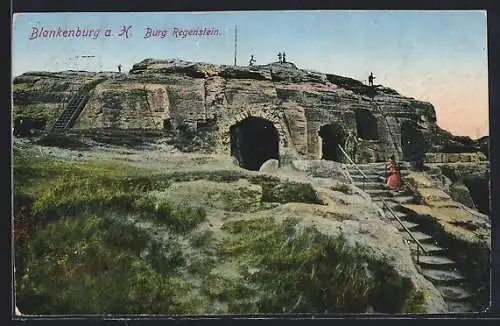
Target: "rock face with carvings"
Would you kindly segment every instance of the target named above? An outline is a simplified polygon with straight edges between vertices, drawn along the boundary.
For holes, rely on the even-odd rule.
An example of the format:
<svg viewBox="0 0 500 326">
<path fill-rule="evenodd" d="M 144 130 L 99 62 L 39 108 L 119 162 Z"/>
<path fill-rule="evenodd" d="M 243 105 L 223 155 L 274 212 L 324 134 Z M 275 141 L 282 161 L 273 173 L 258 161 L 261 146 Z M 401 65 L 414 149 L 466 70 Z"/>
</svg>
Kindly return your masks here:
<svg viewBox="0 0 500 326">
<path fill-rule="evenodd" d="M 129 73 L 96 73 L 69 71 L 56 73 L 38 72 L 26 73 L 14 79 L 14 119 L 43 119 L 45 129 L 50 130 L 75 91 L 84 89 L 88 96 L 82 110 L 72 125 L 73 130 L 95 128 L 162 130 L 170 137 L 202 137 L 210 145 L 208 150 L 214 153 L 226 153 L 248 162 L 249 168 L 256 163 L 288 156 L 304 159 L 322 159 L 344 161 L 337 145 L 342 145 L 350 131 L 360 140 L 358 158 L 360 163 L 385 161 L 390 154 L 407 161 L 423 160 L 425 152 L 476 152 L 485 148 L 469 138 L 455 137 L 437 127 L 435 111 L 431 104 L 400 95 L 395 90 L 378 85 L 371 87 L 350 78 L 298 69 L 293 63 L 272 63 L 267 65 L 247 67 L 239 66 L 224 66 L 175 60 L 158 60 L 148 59 L 134 65 Z"/>
</svg>

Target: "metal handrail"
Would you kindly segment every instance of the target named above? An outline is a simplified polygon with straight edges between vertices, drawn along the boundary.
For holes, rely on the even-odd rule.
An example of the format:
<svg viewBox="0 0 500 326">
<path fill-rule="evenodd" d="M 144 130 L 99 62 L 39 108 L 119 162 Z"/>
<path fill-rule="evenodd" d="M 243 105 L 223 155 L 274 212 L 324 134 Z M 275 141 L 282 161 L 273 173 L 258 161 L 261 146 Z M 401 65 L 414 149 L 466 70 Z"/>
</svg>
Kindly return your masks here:
<svg viewBox="0 0 500 326">
<path fill-rule="evenodd" d="M 394 217 L 396 219 L 406 232 L 413 240 L 417 245 L 417 263 L 419 260 L 419 249 L 420 249 L 425 253 L 427 252 L 423 246 L 413 235 L 402 222 L 396 214 L 390 207 L 386 202 L 383 197 L 379 197 L 383 203 L 383 204 L 387 209 Z M 345 151 L 339 143 L 338 146 L 341 151 L 351 164 L 361 173 L 362 177 L 368 181 L 368 177 L 364 173 L 358 166 L 349 156 Z"/>
<path fill-rule="evenodd" d="M 372 98 L 370 100 L 375 106 L 384 119 L 386 126 L 391 138 L 393 147 L 397 151 L 395 152 L 399 152 L 399 149 L 395 140 L 395 138 L 392 132 L 388 120 L 387 122 L 387 117 L 376 101 Z"/>
</svg>

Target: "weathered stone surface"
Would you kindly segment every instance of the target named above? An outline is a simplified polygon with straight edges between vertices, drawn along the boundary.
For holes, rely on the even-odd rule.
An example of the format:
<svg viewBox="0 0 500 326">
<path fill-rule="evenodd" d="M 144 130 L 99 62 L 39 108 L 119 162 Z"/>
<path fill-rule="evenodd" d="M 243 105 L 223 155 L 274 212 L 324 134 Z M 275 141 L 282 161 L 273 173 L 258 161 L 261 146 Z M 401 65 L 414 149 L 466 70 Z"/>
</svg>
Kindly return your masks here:
<svg viewBox="0 0 500 326">
<path fill-rule="evenodd" d="M 327 178 L 331 178 L 339 180 L 343 180 L 347 181 L 347 178 L 345 174 L 343 164 L 337 162 L 321 160 L 314 161 L 312 160 L 296 160 L 292 162 L 292 166 L 295 170 L 306 173 L 306 174 L 314 177 Z"/>
<path fill-rule="evenodd" d="M 453 184 L 452 184 L 449 191 L 450 191 L 450 195 L 452 199 L 465 205 L 470 208 L 476 209 L 473 200 L 469 191 L 467 187 L 462 183 L 455 183 Z"/>
<path fill-rule="evenodd" d="M 212 150 L 218 153 L 230 153 L 230 127 L 248 117 L 257 117 L 271 121 L 279 134 L 280 153 L 287 148 L 309 159 L 320 159 L 325 149 L 324 142 L 334 140 L 321 138 L 318 133 L 323 126 L 337 122 L 340 131 L 337 141 L 341 144 L 347 132 L 351 131 L 361 139 L 359 158 L 361 162 L 381 161 L 394 154 L 397 158 L 412 161 L 423 160 L 425 152 L 474 152 L 487 150 L 487 138 L 477 142 L 465 137 L 456 137 L 437 127 L 434 108 L 431 104 L 400 95 L 395 90 L 379 85 L 371 87 L 351 78 L 298 69 L 293 63 L 275 63 L 250 67 L 217 65 L 173 60 L 146 59 L 134 65 L 129 74 L 80 72 L 70 71 L 53 73 L 43 72 L 26 73 L 14 79 L 14 116 L 41 117 L 47 119 L 47 129 L 51 127 L 67 101 L 70 91 L 81 89 L 97 80 L 107 80 L 89 90 L 89 98 L 74 128 L 165 129 L 172 133 L 169 137 L 186 137 L 190 139 L 200 132 L 200 127 L 209 124 L 215 127 L 204 130 L 202 138 L 214 143 Z M 361 115 L 373 117 L 365 121 L 375 121 L 372 125 L 361 122 Z"/>
<path fill-rule="evenodd" d="M 165 88 L 161 85 L 132 83 L 127 81 L 119 82 L 113 80 L 102 83 L 92 90 L 89 102 L 87 103 L 86 107 L 75 124 L 75 128 L 102 127 L 125 129 L 158 129 L 162 128 L 163 120 L 170 117 L 169 106 L 169 99 Z"/>
<path fill-rule="evenodd" d="M 482 161 L 482 162 L 434 164 L 428 164 L 444 181 L 448 180 L 447 184 L 443 184 L 443 190 L 451 194 L 454 191 L 451 189 L 453 184 L 462 184 L 466 187 L 475 206 L 481 213 L 489 215 L 491 198 L 490 187 L 490 166 L 488 162 Z"/>
<path fill-rule="evenodd" d="M 262 194 L 262 187 L 258 185 L 252 184 L 245 179 L 240 179 L 239 181 L 226 183 L 221 183 L 204 180 L 199 180 L 188 182 L 183 182 L 175 183 L 164 192 L 153 192 L 148 195 L 158 198 L 167 197 L 181 204 L 188 201 L 191 205 L 231 211 L 251 211 L 259 208 L 261 204 Z"/>
<path fill-rule="evenodd" d="M 426 153 L 425 158 L 425 163 L 461 163 L 476 162 L 487 161 L 487 156 L 481 152 L 475 153 Z"/>
<path fill-rule="evenodd" d="M 447 194 L 439 188 L 432 186 L 430 180 L 425 181 L 426 177 L 421 173 L 411 172 L 407 179 L 415 188 L 417 193 L 424 200 L 424 205 L 413 205 L 405 204 L 403 210 L 410 214 L 414 219 L 424 223 L 427 233 L 432 235 L 440 244 L 448 250 L 450 257 L 457 261 L 467 277 L 472 283 L 473 288 L 478 289 L 483 288 L 477 299 L 483 306 L 489 299 L 489 274 L 491 243 L 491 224 L 488 216 L 471 209 L 462 204 L 455 201 Z"/>
<path fill-rule="evenodd" d="M 261 172 L 271 173 L 275 173 L 278 170 L 279 166 L 279 161 L 275 159 L 271 159 L 263 163 L 259 170 Z"/>
</svg>

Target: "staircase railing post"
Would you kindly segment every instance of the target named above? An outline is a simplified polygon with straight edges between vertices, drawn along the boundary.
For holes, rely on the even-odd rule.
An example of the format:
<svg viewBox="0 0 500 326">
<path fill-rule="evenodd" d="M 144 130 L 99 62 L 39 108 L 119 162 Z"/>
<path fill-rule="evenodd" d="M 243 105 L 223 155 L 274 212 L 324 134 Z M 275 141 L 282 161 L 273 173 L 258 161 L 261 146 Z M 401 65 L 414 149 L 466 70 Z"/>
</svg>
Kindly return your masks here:
<svg viewBox="0 0 500 326">
<path fill-rule="evenodd" d="M 418 243 L 416 243 L 417 251 L 417 263 L 419 263 L 419 253 L 420 249 Z"/>
</svg>

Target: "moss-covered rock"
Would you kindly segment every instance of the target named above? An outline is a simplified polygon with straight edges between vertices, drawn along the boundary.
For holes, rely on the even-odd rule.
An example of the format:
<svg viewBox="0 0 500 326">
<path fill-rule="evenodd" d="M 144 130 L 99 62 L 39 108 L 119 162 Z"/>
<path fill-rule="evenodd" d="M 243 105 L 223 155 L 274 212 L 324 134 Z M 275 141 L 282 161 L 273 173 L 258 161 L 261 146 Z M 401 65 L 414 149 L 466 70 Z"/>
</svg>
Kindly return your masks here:
<svg viewBox="0 0 500 326">
<path fill-rule="evenodd" d="M 252 184 L 247 180 L 241 179 L 235 182 L 220 183 L 206 180 L 199 180 L 187 182 L 181 182 L 173 183 L 166 191 L 151 193 L 150 195 L 160 198 L 168 198 L 177 202 L 190 202 L 190 205 L 213 208 L 230 211 L 245 212 L 255 211 L 261 207 L 262 197 L 262 187 L 258 185 Z"/>
</svg>

